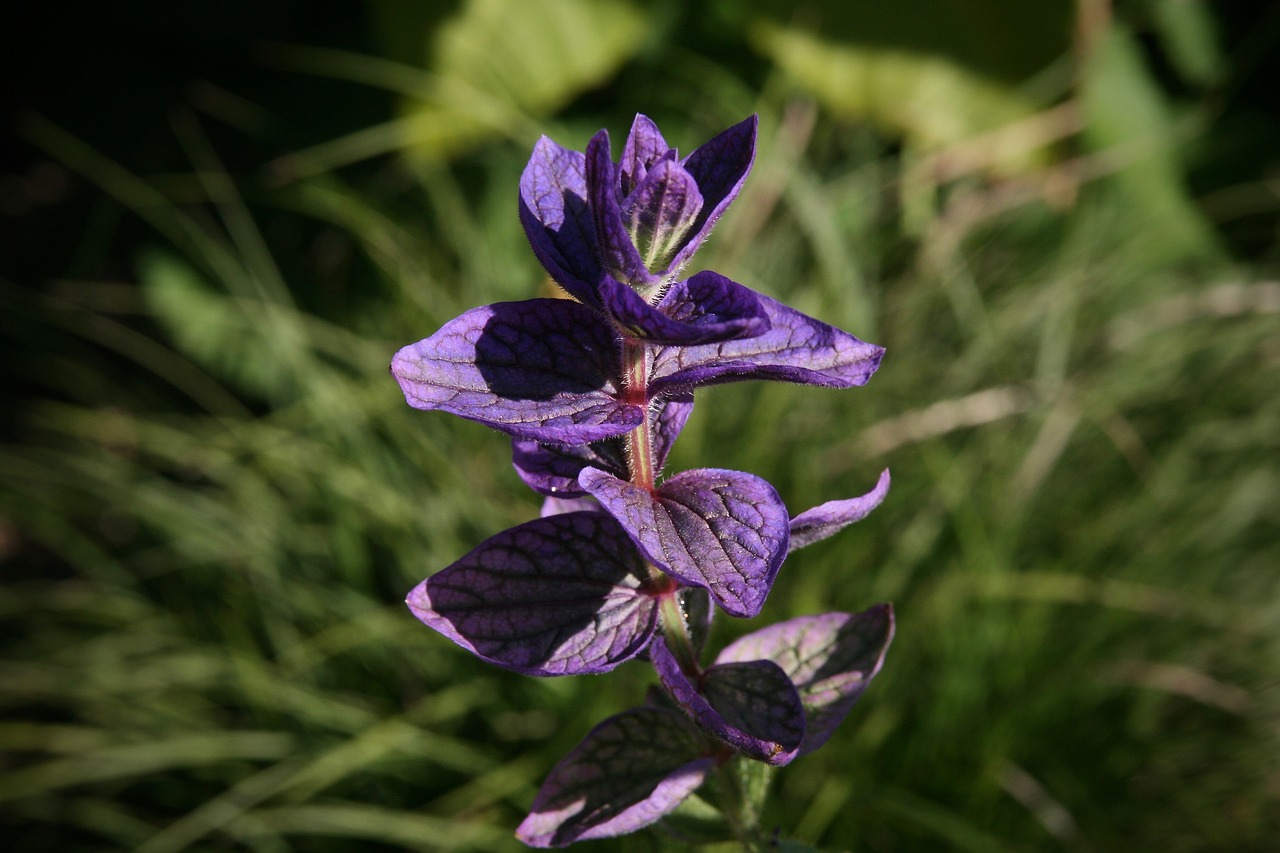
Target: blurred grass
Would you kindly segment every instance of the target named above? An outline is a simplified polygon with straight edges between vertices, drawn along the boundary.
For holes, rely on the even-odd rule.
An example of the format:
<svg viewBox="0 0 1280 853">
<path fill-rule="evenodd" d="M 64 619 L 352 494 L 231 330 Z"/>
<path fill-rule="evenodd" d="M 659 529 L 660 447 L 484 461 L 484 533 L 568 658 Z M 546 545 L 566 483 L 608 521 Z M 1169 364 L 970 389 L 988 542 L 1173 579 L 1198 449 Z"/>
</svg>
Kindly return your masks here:
<svg viewBox="0 0 1280 853">
<path fill-rule="evenodd" d="M 206 117 L 181 110 L 173 125 L 190 170 L 139 176 L 49 121 L 29 120 L 28 140 L 99 188 L 114 215 L 147 223 L 147 237 L 102 250 L 126 254 L 136 286 L 72 277 L 30 289 L 5 285 L 5 330 L 21 353 L 8 368 L 30 392 L 0 462 L 5 657 L 0 666 L 0 818 L 18 850 L 502 850 L 548 768 L 599 719 L 640 701 L 651 678 L 639 664 L 602 677 L 535 681 L 485 667 L 411 620 L 400 601 L 411 586 L 496 531 L 535 515 L 538 504 L 509 471 L 507 441 L 471 423 L 409 410 L 385 370 L 390 353 L 476 303 L 533 296 L 545 285 L 514 215 L 514 187 L 537 131 L 575 145 L 603 124 L 620 137 L 636 109 L 651 113 L 683 152 L 751 109 L 762 115 L 756 173 L 698 262 L 889 348 L 883 367 L 869 387 L 847 393 L 764 384 L 706 390 L 669 467 L 738 467 L 770 478 L 794 510 L 866 490 L 886 465 L 895 477 L 889 502 L 850 531 L 802 552 L 784 568 L 761 621 L 894 600 L 900 628 L 883 675 L 829 746 L 778 774 L 769 819 L 788 835 L 830 850 L 1267 850 L 1280 830 L 1280 468 L 1280 287 L 1264 259 L 1231 256 L 1186 189 L 1182 123 L 1164 126 L 1157 150 L 1131 119 L 1168 114 L 1169 103 L 1124 29 L 1103 26 L 1120 58 L 1061 60 L 1083 70 L 1045 106 L 1074 116 L 1054 145 L 1012 172 L 971 167 L 969 136 L 921 141 L 776 69 L 753 81 L 712 53 L 649 45 L 610 80 L 606 61 L 545 100 L 464 157 L 449 146 L 335 172 L 332 160 L 244 177 L 223 166 Z M 1221 62 L 1158 2 L 1152 7 L 1193 78 L 1208 86 Z M 682 844 L 653 833 L 581 849 L 678 850 Z M 645 19 L 657 32 L 679 21 L 658 3 Z M 717 643 L 754 626 L 720 620 Z M 357 56 L 332 75 L 373 67 Z"/>
</svg>

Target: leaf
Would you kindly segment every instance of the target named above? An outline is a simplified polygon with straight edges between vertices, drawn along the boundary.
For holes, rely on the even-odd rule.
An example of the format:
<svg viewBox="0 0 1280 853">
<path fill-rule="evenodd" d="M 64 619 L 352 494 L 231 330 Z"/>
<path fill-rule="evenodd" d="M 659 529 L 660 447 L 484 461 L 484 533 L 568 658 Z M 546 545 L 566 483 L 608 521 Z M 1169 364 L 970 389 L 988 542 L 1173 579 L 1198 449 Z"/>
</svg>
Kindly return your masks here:
<svg viewBox="0 0 1280 853">
<path fill-rule="evenodd" d="M 748 757 L 774 765 L 785 765 L 795 757 L 805 734 L 805 713 L 795 686 L 779 666 L 768 660 L 718 664 L 702 673 L 696 686 L 680 668 L 661 635 L 656 634 L 649 648 L 649 655 L 664 686 L 678 705 L 702 728 Z"/>
<path fill-rule="evenodd" d="M 743 637 L 727 646 L 717 658 L 716 665 L 749 661 L 769 660 L 779 665 L 797 689 L 804 708 L 806 727 L 799 754 L 811 752 L 825 743 L 880 669 L 894 632 L 894 617 L 891 605 L 881 604 L 858 614 L 834 613 L 803 617 L 775 624 Z"/>
<path fill-rule="evenodd" d="M 581 93 L 599 87 L 641 49 L 651 30 L 649 18 L 627 0 L 541 0 L 537 4 L 518 0 L 468 0 L 459 14 L 440 26 L 419 33 L 419 45 L 425 45 L 433 84 L 423 87 L 420 96 L 407 100 L 403 111 L 410 127 L 406 142 L 409 155 L 434 158 L 449 155 L 476 145 L 486 137 L 502 135 L 538 116 L 550 116 Z"/>
<path fill-rule="evenodd" d="M 1215 18 L 1210 9 L 1210 4 L 1201 0 L 1155 0 L 1148 6 L 1153 26 L 1172 64 L 1184 80 L 1206 88 L 1221 80 L 1226 64 L 1218 43 L 1220 36 Z"/>
<path fill-rule="evenodd" d="M 624 531 L 609 515 L 597 512 L 574 512 L 533 520 L 491 537 L 463 558 L 417 585 L 406 601 L 417 618 L 480 658 L 509 669 L 531 675 L 561 675 L 606 672 L 643 651 L 657 624 L 657 603 L 642 587 L 646 573 Z"/>
<path fill-rule="evenodd" d="M 686 798 L 671 812 L 662 819 L 661 827 L 668 833 L 686 842 L 705 845 L 733 842 L 734 836 L 721 810 L 696 793 Z M 752 762 L 756 766 L 763 766 Z"/>
<path fill-rule="evenodd" d="M 834 40 L 791 27 L 761 20 L 750 31 L 751 44 L 838 115 L 871 122 L 882 130 L 905 139 L 913 150 L 931 151 L 965 142 L 976 136 L 1033 116 L 1043 105 L 1013 86 L 939 53 Z M 1007 174 L 1026 171 L 1045 162 L 1044 150 L 1010 150 L 995 162 L 999 172 Z"/>
<path fill-rule="evenodd" d="M 688 584 L 706 588 L 722 608 L 735 617 L 758 615 L 788 549 L 789 519 L 777 492 L 768 482 L 752 474 L 718 469 L 698 469 L 677 474 L 653 491 L 622 480 L 599 469 L 586 468 L 579 477 L 580 485 L 617 519 L 649 561 Z"/>
<path fill-rule="evenodd" d="M 710 597 L 706 589 L 698 587 L 690 587 L 678 591 L 680 608 L 683 615 L 695 656 L 702 653 L 709 635 L 715 611 L 711 604 Z"/>
<path fill-rule="evenodd" d="M 655 708 L 639 708 L 625 712 L 599 723 L 551 772 L 535 797 L 530 813 L 515 833 L 523 843 L 536 847 L 561 847 L 577 841 L 628 834 L 652 823 L 671 812 L 703 782 L 714 762 L 707 754 L 706 743 L 678 712 Z"/>
<path fill-rule="evenodd" d="M 1111 177 L 1137 214 L 1131 218 L 1145 236 L 1151 252 L 1171 261 L 1217 254 L 1217 242 L 1208 223 L 1187 192 L 1184 172 L 1177 146 L 1179 133 L 1161 90 L 1145 62 L 1135 38 L 1120 24 L 1109 27 L 1083 65 L 1080 104 L 1086 124 L 1084 138 L 1091 149 L 1106 152 L 1125 166 Z"/>
<path fill-rule="evenodd" d="M 270 336 L 263 333 L 260 317 L 265 309 L 261 303 L 243 305 L 214 289 L 187 260 L 171 252 L 154 249 L 141 253 L 136 266 L 148 308 L 173 338 L 178 348 L 203 366 L 244 392 L 267 397 L 281 395 L 296 388 L 296 383 L 284 363 L 273 350 Z"/>
<path fill-rule="evenodd" d="M 410 405 L 425 410 L 437 409 L 479 422 L 521 438 L 564 443 L 587 442 L 624 434 L 641 423 L 645 408 L 618 401 L 614 377 L 619 376 L 618 355 L 610 328 L 596 312 L 579 303 L 558 299 L 536 299 L 519 302 L 498 303 L 473 309 L 449 322 L 429 338 L 399 350 L 390 366 Z"/>
<path fill-rule="evenodd" d="M 615 204 L 612 209 L 618 212 L 625 233 L 632 235 L 638 255 L 647 269 L 665 276 L 677 274 L 680 268 L 671 266 L 677 249 L 685 244 L 703 206 L 703 199 L 696 180 L 676 159 L 673 151 L 649 167 L 644 178 L 625 200 L 619 212 Z"/>
<path fill-rule="evenodd" d="M 670 451 L 693 411 L 694 399 L 693 394 L 680 394 L 659 398 L 658 402 L 651 402 L 650 407 L 656 414 L 653 419 L 652 435 L 655 473 L 664 467 Z"/>
<path fill-rule="evenodd" d="M 862 519 L 883 502 L 889 490 L 890 478 L 888 468 L 881 475 L 875 487 L 869 492 L 859 497 L 828 502 L 801 513 L 791 520 L 789 553 L 835 534 L 845 527 Z"/>
</svg>

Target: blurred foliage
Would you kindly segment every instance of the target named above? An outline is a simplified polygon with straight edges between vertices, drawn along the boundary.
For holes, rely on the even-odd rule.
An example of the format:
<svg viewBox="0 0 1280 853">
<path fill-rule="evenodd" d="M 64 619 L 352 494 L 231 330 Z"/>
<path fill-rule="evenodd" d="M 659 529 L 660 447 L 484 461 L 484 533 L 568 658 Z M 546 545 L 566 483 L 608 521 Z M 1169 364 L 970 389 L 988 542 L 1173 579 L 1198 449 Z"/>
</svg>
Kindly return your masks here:
<svg viewBox="0 0 1280 853">
<path fill-rule="evenodd" d="M 648 20 L 623 0 L 548 0 L 535 4 L 514 0 L 473 0 L 445 18 L 432 3 L 413 6 L 397 1 L 374 4 L 375 29 L 387 51 L 405 56 L 404 62 L 297 47 L 281 52 L 282 61 L 294 67 L 371 84 L 402 96 L 399 116 L 385 123 L 368 127 L 295 154 L 279 165 L 291 177 L 320 172 L 390 151 L 431 160 L 455 155 L 495 135 L 521 138 L 537 131 L 537 120 L 565 106 L 584 90 L 602 84 L 635 54 L 646 33 Z"/>
<path fill-rule="evenodd" d="M 981 77 L 962 65 L 938 56 L 872 48 L 845 42 L 827 42 L 805 32 L 763 22 L 755 29 L 755 41 L 761 52 L 834 111 L 847 117 L 867 119 L 916 149 L 935 149 L 964 142 L 977 134 L 1003 127 L 1032 115 L 1040 105 L 1006 84 Z M 946 110 L 936 109 L 939 102 L 949 105 Z"/>
<path fill-rule="evenodd" d="M 1280 829 L 1280 396 L 1279 119 L 1271 104 L 1280 13 L 1198 0 L 847 3 L 507 1 L 179 5 L 140 2 L 86 13 L 73 26 L 53 14 L 31 32 L 53 47 L 33 62 L 19 121 L 25 141 L 0 175 L 5 416 L 0 426 L 0 633 L 0 821 L 12 850 L 516 850 L 511 834 L 545 773 L 596 721 L 640 701 L 653 678 L 638 663 L 598 678 L 534 680 L 487 668 L 413 621 L 400 602 L 408 588 L 493 533 L 536 514 L 538 503 L 508 468 L 508 442 L 476 425 L 409 410 L 385 370 L 391 353 L 477 303 L 532 296 L 547 286 L 514 215 L 515 185 L 538 133 L 577 146 L 601 126 L 620 138 L 637 110 L 653 116 L 683 152 L 752 110 L 761 113 L 760 157 L 701 262 L 889 349 L 870 386 L 848 393 L 762 384 L 705 391 L 669 467 L 734 467 L 770 478 L 793 509 L 864 491 L 886 465 L 895 478 L 888 503 L 851 530 L 802 552 L 784 568 L 762 620 L 895 601 L 900 628 L 883 674 L 830 745 L 777 774 L 767 820 L 787 837 L 828 850 L 1270 850 Z M 668 827 L 581 850 L 684 850 L 679 833 L 708 822 L 696 804 Z M 713 647 L 752 627 L 720 619 Z"/>
</svg>

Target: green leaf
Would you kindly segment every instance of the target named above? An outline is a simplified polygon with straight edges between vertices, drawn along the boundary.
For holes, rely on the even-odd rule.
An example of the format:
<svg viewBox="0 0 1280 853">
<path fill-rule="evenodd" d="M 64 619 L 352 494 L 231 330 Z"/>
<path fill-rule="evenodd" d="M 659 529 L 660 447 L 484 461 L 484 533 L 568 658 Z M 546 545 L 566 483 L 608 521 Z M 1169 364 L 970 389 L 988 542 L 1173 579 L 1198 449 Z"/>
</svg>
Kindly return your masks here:
<svg viewBox="0 0 1280 853">
<path fill-rule="evenodd" d="M 723 816 L 717 808 L 697 794 L 692 794 L 659 823 L 657 826 L 684 840 L 705 844 L 732 840 L 732 833 Z M 754 765 L 765 767 L 757 762 L 748 762 Z"/>
<path fill-rule="evenodd" d="M 946 57 L 897 49 L 826 40 L 800 29 L 760 20 L 749 32 L 751 44 L 832 111 L 847 118 L 869 121 L 888 134 L 901 137 L 916 151 L 923 152 L 957 144 L 979 134 L 1033 116 L 1042 104 L 1009 85 L 984 76 Z M 994 165 L 1002 171 L 1017 172 L 1044 162 L 1043 149 L 1007 151 Z"/>
<path fill-rule="evenodd" d="M 1203 0 L 1155 0 L 1151 9 L 1152 23 L 1171 62 L 1182 77 L 1189 82 L 1202 87 L 1209 87 L 1221 78 L 1224 66 L 1224 57 L 1218 46 L 1216 21 Z"/>
<path fill-rule="evenodd" d="M 458 15 L 439 27 L 428 50 L 438 83 L 419 101 L 406 104 L 408 154 L 429 157 L 445 156 L 489 136 L 505 133 L 513 117 L 550 115 L 581 93 L 602 84 L 637 51 L 649 32 L 645 16 L 624 0 L 544 0 L 535 4 L 519 0 L 470 0 Z"/>
<path fill-rule="evenodd" d="M 1215 254 L 1216 245 L 1208 225 L 1187 194 L 1178 150 L 1179 130 L 1133 36 L 1122 25 L 1115 25 L 1101 38 L 1083 67 L 1080 102 L 1085 125 L 1085 141 L 1093 149 L 1114 160 L 1118 168 L 1113 177 L 1115 184 L 1134 209 L 1133 221 L 1143 234 L 1150 235 L 1150 250 L 1163 258 L 1185 258 Z"/>
<path fill-rule="evenodd" d="M 216 291 L 190 263 L 172 252 L 155 249 L 142 253 L 137 262 L 137 272 L 149 309 L 174 340 L 176 347 L 213 374 L 247 392 L 267 396 L 282 393 L 291 385 L 286 366 L 269 342 L 272 332 L 259 316 L 256 321 L 232 299 Z M 258 314 L 266 313 L 267 306 L 259 305 Z"/>
</svg>

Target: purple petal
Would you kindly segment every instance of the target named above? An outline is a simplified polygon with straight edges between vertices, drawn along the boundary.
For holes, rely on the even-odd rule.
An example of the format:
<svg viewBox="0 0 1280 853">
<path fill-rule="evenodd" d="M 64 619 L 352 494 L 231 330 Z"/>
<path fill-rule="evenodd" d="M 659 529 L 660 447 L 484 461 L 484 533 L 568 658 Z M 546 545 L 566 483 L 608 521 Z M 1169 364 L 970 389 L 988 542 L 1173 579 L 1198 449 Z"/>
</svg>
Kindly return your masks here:
<svg viewBox="0 0 1280 853">
<path fill-rule="evenodd" d="M 629 195 L 644 178 L 649 167 L 670 150 L 654 122 L 644 115 L 637 114 L 627 138 L 619 166 L 620 187 L 623 197 Z"/>
<path fill-rule="evenodd" d="M 692 227 L 687 241 L 672 261 L 671 268 L 678 269 L 685 264 L 709 234 L 716 221 L 738 194 L 752 165 L 755 152 L 758 117 L 754 115 L 727 129 L 697 149 L 682 164 L 696 181 L 703 198 L 703 204 L 698 218 Z"/>
<path fill-rule="evenodd" d="M 751 617 L 759 613 L 786 552 L 789 535 L 789 518 L 776 490 L 765 480 L 747 473 L 714 469 L 700 469 L 679 473 L 652 492 L 595 468 L 586 468 L 579 477 L 579 484 L 619 521 L 650 562 L 687 584 L 707 588 L 720 606 L 733 616 Z"/>
<path fill-rule="evenodd" d="M 888 469 L 882 472 L 876 485 L 871 491 L 859 497 L 849 499 L 830 501 L 801 513 L 791 520 L 789 552 L 829 537 L 845 527 L 862 519 L 883 502 L 888 492 L 890 484 L 890 475 Z"/>
<path fill-rule="evenodd" d="M 473 309 L 452 320 L 431 337 L 398 351 L 390 367 L 412 407 L 447 411 L 522 438 L 563 443 L 582 443 L 624 434 L 642 422 L 644 407 L 619 402 L 614 378 L 620 374 L 618 348 L 608 325 L 594 310 L 569 300 L 537 299 L 520 302 L 500 303 Z"/>
<path fill-rule="evenodd" d="M 578 300 L 591 305 L 598 304 L 597 289 L 603 274 L 597 255 L 595 227 L 588 199 L 584 154 L 563 148 L 544 136 L 537 142 L 520 181 L 519 214 L 534 253 L 553 279 Z"/>
<path fill-rule="evenodd" d="M 630 288 L 602 292 L 604 308 L 618 324 L 634 336 L 658 344 L 681 346 L 699 345 L 762 335 L 770 329 L 770 323 L 760 299 L 755 292 L 715 272 L 703 271 L 672 287 L 657 307 L 651 305 Z"/>
<path fill-rule="evenodd" d="M 643 828 L 671 812 L 703 782 L 714 763 L 701 736 L 676 712 L 655 708 L 637 708 L 600 722 L 551 772 L 534 799 L 530 813 L 516 831 L 517 838 L 531 847 L 561 847 L 577 841 L 618 836 Z"/>
<path fill-rule="evenodd" d="M 610 516 L 599 512 L 578 512 L 533 520 L 492 537 L 458 561 L 419 584 L 406 601 L 418 619 L 484 660 L 529 675 L 558 675 L 605 672 L 640 653 L 655 630 L 658 610 L 656 600 L 641 589 L 646 573 L 624 531 Z"/>
<path fill-rule="evenodd" d="M 831 387 L 849 387 L 865 384 L 878 367 L 885 350 L 757 293 L 757 297 L 770 323 L 770 330 L 761 335 L 714 344 L 678 348 L 669 347 L 659 350 L 654 363 L 650 391 L 655 394 L 674 389 L 687 390 L 696 386 L 754 379 L 768 379 Z"/>
<path fill-rule="evenodd" d="M 623 221 L 618 198 L 618 181 L 609 148 L 609 137 L 607 131 L 601 129 L 588 143 L 585 158 L 585 180 L 598 246 L 598 254 L 609 275 L 618 280 L 618 286 L 609 288 L 633 293 L 631 286 L 644 287 L 657 285 L 660 280 L 647 269 Z"/>
<path fill-rule="evenodd" d="M 644 178 L 621 204 L 619 220 L 634 242 L 638 255 L 647 270 L 660 276 L 666 276 L 678 249 L 684 244 L 703 206 L 703 199 L 695 178 L 672 156 L 660 159 L 649 168 Z"/>
<path fill-rule="evenodd" d="M 777 663 L 796 686 L 805 709 L 806 733 L 799 754 L 811 752 L 822 745 L 852 708 L 866 687 L 880 669 L 894 632 L 894 617 L 891 605 L 881 604 L 859 614 L 833 613 L 799 618 L 773 625 L 743 637 L 726 647 L 717 658 L 717 665 L 764 659 Z"/>
<path fill-rule="evenodd" d="M 680 668 L 661 635 L 655 635 L 648 652 L 661 681 L 677 704 L 708 732 L 749 757 L 775 765 L 784 765 L 794 758 L 803 739 L 805 728 L 804 710 L 795 687 L 778 665 L 768 660 L 762 660 L 713 666 L 701 674 L 701 692 Z"/>
</svg>

